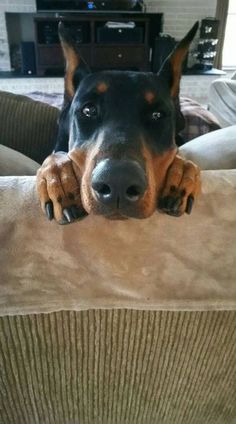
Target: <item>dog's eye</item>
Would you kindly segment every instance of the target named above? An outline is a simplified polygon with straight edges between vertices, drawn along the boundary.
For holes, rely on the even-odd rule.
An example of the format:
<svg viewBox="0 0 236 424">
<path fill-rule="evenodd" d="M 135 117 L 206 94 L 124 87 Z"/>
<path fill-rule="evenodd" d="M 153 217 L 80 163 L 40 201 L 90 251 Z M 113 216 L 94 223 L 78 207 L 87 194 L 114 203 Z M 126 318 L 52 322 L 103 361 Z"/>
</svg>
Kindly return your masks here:
<svg viewBox="0 0 236 424">
<path fill-rule="evenodd" d="M 152 113 L 151 118 L 153 121 L 156 121 L 162 118 L 162 117 L 165 115 L 161 112 L 156 111 Z"/>
<path fill-rule="evenodd" d="M 82 109 L 81 110 L 82 114 L 86 117 L 88 118 L 92 118 L 97 116 L 97 107 L 93 104 L 89 103 L 91 104 L 88 104 L 84 105 Z"/>
</svg>

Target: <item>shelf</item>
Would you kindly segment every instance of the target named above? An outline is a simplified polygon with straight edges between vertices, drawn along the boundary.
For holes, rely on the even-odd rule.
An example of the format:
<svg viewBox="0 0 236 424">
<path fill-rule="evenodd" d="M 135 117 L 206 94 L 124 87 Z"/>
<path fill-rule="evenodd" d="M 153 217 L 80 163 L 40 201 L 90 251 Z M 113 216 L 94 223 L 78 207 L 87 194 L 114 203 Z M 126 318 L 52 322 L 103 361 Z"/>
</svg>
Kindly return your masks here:
<svg viewBox="0 0 236 424">
<path fill-rule="evenodd" d="M 46 48 L 44 47 L 51 48 L 49 47 L 54 48 L 56 47 L 57 48 L 61 47 L 60 43 L 53 43 L 49 44 L 45 43 L 38 43 L 37 46 L 40 47 Z M 89 47 L 87 48 L 91 47 L 91 44 L 93 43 L 78 43 L 77 45 L 78 49 L 80 46 L 83 47 Z"/>
<path fill-rule="evenodd" d="M 63 54 L 57 36 L 57 24 L 60 20 L 65 22 L 68 28 L 71 23 L 72 31 L 76 30 L 80 36 L 78 40 L 84 40 L 84 43 L 77 43 L 78 50 L 81 50 L 81 54 L 92 69 L 112 69 L 129 69 L 134 68 L 141 71 L 150 71 L 149 52 L 154 39 L 162 30 L 162 14 L 130 13 L 123 12 L 115 13 L 107 11 L 101 14 L 99 13 L 87 13 L 75 15 L 65 15 L 61 14 L 53 15 L 36 15 L 34 19 L 35 27 L 36 41 L 37 69 L 38 73 L 49 72 L 54 69 L 61 69 L 64 64 Z M 100 29 L 105 22 L 113 20 L 126 22 L 131 21 L 135 22 L 137 30 L 132 35 L 124 30 L 121 38 L 113 31 L 101 35 Z M 46 40 L 51 40 L 52 44 L 43 42 Z M 104 40 L 114 40 L 110 42 L 104 42 Z"/>
</svg>

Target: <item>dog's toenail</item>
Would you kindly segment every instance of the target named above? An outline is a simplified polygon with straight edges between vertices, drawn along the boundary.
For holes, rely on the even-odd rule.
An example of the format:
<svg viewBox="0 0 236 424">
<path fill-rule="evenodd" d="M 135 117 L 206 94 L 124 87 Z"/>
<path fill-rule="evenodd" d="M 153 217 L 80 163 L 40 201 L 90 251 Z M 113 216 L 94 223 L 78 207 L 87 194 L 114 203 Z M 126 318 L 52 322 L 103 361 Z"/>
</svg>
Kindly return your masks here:
<svg viewBox="0 0 236 424">
<path fill-rule="evenodd" d="M 63 208 L 63 213 L 64 217 L 68 220 L 69 223 L 73 222 L 74 218 L 72 212 L 69 208 L 65 208 L 64 210 Z"/>
<path fill-rule="evenodd" d="M 185 212 L 188 214 L 190 214 L 191 213 L 194 201 L 194 197 L 191 195 L 188 197 L 187 204 Z"/>
<path fill-rule="evenodd" d="M 45 208 L 46 214 L 48 219 L 51 220 L 54 218 L 53 204 L 52 201 L 48 201 L 47 203 L 46 201 Z"/>
</svg>

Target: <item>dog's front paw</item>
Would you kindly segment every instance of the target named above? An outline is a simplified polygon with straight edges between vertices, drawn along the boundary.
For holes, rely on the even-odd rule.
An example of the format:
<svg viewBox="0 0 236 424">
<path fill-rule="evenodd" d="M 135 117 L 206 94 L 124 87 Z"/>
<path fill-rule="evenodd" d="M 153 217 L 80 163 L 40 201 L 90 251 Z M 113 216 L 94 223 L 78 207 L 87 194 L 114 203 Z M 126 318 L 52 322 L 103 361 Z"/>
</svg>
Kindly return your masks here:
<svg viewBox="0 0 236 424">
<path fill-rule="evenodd" d="M 59 224 L 67 224 L 83 218 L 88 215 L 82 206 L 80 192 L 80 184 L 79 179 L 72 162 L 66 153 L 58 152 L 49 156 L 43 163 L 37 174 L 37 189 L 42 209 L 46 214 L 49 220 L 55 219 Z"/>
<path fill-rule="evenodd" d="M 200 170 L 197 165 L 190 161 L 177 156 L 176 156 L 167 173 L 165 184 L 158 200 L 158 210 L 173 216 L 178 217 L 185 213 L 190 214 L 192 209 L 195 198 L 199 194 L 201 185 L 200 178 Z"/>
</svg>

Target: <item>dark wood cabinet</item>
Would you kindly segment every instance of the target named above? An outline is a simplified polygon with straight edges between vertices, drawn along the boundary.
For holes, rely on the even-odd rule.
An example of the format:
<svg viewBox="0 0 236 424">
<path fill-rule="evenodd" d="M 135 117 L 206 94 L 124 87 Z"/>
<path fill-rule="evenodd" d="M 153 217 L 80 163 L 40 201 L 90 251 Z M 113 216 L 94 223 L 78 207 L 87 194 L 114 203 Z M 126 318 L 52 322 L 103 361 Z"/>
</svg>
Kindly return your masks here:
<svg viewBox="0 0 236 424">
<path fill-rule="evenodd" d="M 69 27 L 77 43 L 80 53 L 87 63 L 93 70 L 110 69 L 131 69 L 145 71 L 150 71 L 151 49 L 155 38 L 162 30 L 162 14 L 128 13 L 123 12 L 121 13 L 92 13 L 62 16 L 36 15 L 34 19 L 36 39 L 36 53 L 37 75 L 58 75 L 63 74 L 64 68 L 64 62 L 61 48 L 59 42 L 57 31 L 59 21 L 63 21 L 65 26 Z M 114 38 L 109 39 L 109 31 L 108 37 L 101 41 L 101 30 L 107 21 L 120 22 L 134 22 L 135 26 L 138 30 L 139 38 L 133 42 L 129 35 L 128 30 L 126 35 L 123 30 L 117 30 Z"/>
<path fill-rule="evenodd" d="M 103 68 L 114 68 L 118 69 L 133 68 L 137 68 L 141 70 L 148 70 L 149 66 L 147 53 L 148 53 L 144 46 L 138 46 L 136 45 L 132 46 L 126 45 L 128 46 L 109 46 L 111 47 L 103 46 L 96 47 L 93 49 L 92 60 L 92 67 Z"/>
</svg>

